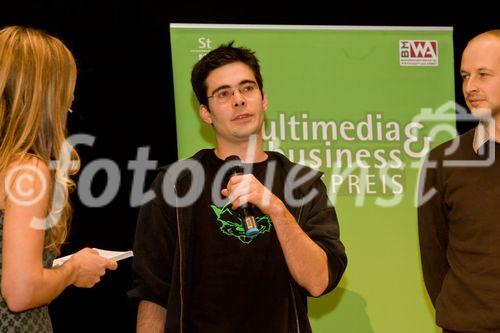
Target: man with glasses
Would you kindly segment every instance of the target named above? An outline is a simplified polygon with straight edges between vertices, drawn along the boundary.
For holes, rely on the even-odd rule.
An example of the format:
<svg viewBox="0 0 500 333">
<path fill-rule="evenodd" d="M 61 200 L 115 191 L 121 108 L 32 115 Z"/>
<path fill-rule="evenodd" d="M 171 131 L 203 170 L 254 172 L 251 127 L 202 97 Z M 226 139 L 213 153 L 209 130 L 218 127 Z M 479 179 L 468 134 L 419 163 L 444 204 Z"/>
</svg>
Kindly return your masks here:
<svg viewBox="0 0 500 333">
<path fill-rule="evenodd" d="M 206 333 L 247 332 L 311 332 L 307 314 L 307 296 L 317 297 L 330 291 L 337 285 L 346 267 L 347 259 L 339 235 L 339 228 L 335 212 L 326 195 L 326 188 L 320 178 L 322 173 L 294 164 L 281 154 L 265 151 L 261 132 L 268 103 L 267 96 L 262 89 L 263 85 L 259 63 L 253 52 L 229 43 L 211 51 L 194 66 L 191 77 L 193 89 L 200 103 L 199 112 L 202 121 L 212 126 L 216 141 L 215 149 L 203 149 L 190 158 L 163 169 L 153 184 L 156 198 L 142 207 L 139 215 L 134 248 L 135 256 L 134 260 L 135 284 L 128 296 L 140 299 L 137 326 L 138 332 L 202 332 Z M 242 161 L 239 165 L 246 173 L 231 173 L 230 155 Z M 169 200 L 174 196 L 183 200 L 192 193 L 199 193 L 188 206 Z M 248 232 L 245 223 L 248 216 L 256 222 L 257 235 Z M 175 172 L 189 165 L 193 166 L 190 172 Z M 249 211 L 250 216 L 241 214 Z"/>
</svg>

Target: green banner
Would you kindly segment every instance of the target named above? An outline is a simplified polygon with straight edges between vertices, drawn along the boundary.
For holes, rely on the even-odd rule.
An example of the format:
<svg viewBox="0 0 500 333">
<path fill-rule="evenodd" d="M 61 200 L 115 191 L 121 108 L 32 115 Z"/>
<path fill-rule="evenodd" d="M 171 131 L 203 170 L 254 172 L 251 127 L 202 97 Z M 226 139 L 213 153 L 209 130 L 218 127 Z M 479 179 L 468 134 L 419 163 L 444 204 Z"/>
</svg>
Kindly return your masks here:
<svg viewBox="0 0 500 333">
<path fill-rule="evenodd" d="M 349 260 L 348 268 L 340 284 L 334 292 L 320 298 L 309 300 L 309 313 L 314 332 L 370 333 L 414 333 L 439 332 L 434 323 L 434 313 L 423 284 L 418 245 L 416 199 L 419 165 L 429 148 L 455 135 L 453 43 L 451 28 L 371 27 L 196 25 L 172 24 L 171 39 L 179 158 L 188 157 L 200 149 L 214 146 L 213 130 L 199 119 L 197 101 L 190 85 L 190 72 L 195 62 L 213 48 L 233 40 L 236 46 L 244 46 L 254 50 L 261 63 L 264 87 L 270 101 L 263 133 L 267 150 L 281 151 L 293 161 L 305 164 L 324 172 L 324 181 L 338 213 L 342 237 Z"/>
</svg>

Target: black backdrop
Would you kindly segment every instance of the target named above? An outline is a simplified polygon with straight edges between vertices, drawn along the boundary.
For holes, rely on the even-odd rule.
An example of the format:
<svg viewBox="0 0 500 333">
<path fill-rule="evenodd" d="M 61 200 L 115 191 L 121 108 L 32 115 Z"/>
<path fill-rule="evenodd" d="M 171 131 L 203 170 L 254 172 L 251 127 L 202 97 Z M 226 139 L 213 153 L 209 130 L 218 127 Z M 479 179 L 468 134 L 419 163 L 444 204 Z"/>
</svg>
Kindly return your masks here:
<svg viewBox="0 0 500 333">
<path fill-rule="evenodd" d="M 391 6 L 392 10 L 379 3 L 368 6 L 357 3 L 321 5 L 312 3 L 292 5 L 288 4 L 270 6 L 251 2 L 221 2 L 209 1 L 201 5 L 191 2 L 162 4 L 151 1 L 79 1 L 45 0 L 2 5 L 0 11 L 0 27 L 13 24 L 28 25 L 46 30 L 62 39 L 71 49 L 77 60 L 79 73 L 73 108 L 69 121 L 70 133 L 86 133 L 97 137 L 92 147 L 79 146 L 83 166 L 96 159 L 105 158 L 114 160 L 121 169 L 121 186 L 117 197 L 104 208 L 87 208 L 74 195 L 75 213 L 68 242 L 63 248 L 63 254 L 71 253 L 85 246 L 122 250 L 131 249 L 138 208 L 130 207 L 129 200 L 133 172 L 127 169 L 128 161 L 135 159 L 138 147 L 150 146 L 150 158 L 162 165 L 177 159 L 169 34 L 169 23 L 311 24 L 346 25 L 454 26 L 455 68 L 459 66 L 461 52 L 467 40 L 481 31 L 500 27 L 500 15 L 483 3 L 480 12 L 473 9 L 456 10 L 432 8 L 438 4 L 427 2 L 402 2 Z M 130 272 L 131 259 L 120 262 L 119 269 L 106 275 L 100 284 L 89 290 L 70 287 L 49 307 L 56 332 L 134 332 L 136 306 L 127 301 L 126 292 L 131 283 Z M 92 184 L 93 195 L 100 195 L 106 180 L 104 173 L 98 173 Z M 463 105 L 460 87 L 460 78 L 456 76 L 456 90 L 457 102 Z M 472 124 L 458 124 L 459 133 L 469 129 Z M 149 171 L 147 185 L 155 174 Z"/>
</svg>

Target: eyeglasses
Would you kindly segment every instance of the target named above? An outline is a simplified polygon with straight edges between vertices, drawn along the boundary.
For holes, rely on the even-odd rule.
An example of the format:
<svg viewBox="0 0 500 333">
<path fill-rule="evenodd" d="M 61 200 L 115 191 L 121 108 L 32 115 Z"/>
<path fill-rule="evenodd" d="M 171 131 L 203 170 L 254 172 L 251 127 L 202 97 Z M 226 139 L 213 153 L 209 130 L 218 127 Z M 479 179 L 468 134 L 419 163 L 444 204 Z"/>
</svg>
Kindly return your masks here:
<svg viewBox="0 0 500 333">
<path fill-rule="evenodd" d="M 213 98 L 218 103 L 223 104 L 228 102 L 233 96 L 235 91 L 238 90 L 241 95 L 247 98 L 249 97 L 253 97 L 257 91 L 259 91 L 257 84 L 253 82 L 249 82 L 244 84 L 237 88 L 231 88 L 229 87 L 218 90 L 210 96 L 208 96 L 208 99 Z"/>
</svg>

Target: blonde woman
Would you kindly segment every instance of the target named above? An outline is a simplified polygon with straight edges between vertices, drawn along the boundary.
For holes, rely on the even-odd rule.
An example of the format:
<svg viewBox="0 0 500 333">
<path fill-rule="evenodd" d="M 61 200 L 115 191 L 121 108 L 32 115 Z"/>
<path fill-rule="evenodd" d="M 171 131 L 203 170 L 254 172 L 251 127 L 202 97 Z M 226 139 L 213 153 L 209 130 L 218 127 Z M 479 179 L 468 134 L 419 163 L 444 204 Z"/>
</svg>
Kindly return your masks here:
<svg viewBox="0 0 500 333">
<path fill-rule="evenodd" d="M 66 238 L 71 211 L 67 193 L 75 186 L 69 177 L 78 170 L 78 154 L 65 142 L 67 113 L 72 103 L 76 77 L 76 67 L 74 59 L 69 50 L 56 38 L 34 29 L 12 26 L 0 30 L 0 250 L 1 254 L 0 267 L 1 288 L 0 299 L 0 332 L 52 332 L 47 305 L 69 285 L 88 288 L 96 284 L 107 269 L 116 269 L 117 263 L 100 257 L 95 250 L 87 248 L 75 254 L 70 260 L 55 268 L 51 268 L 53 258 L 59 254 L 60 247 Z"/>
</svg>

